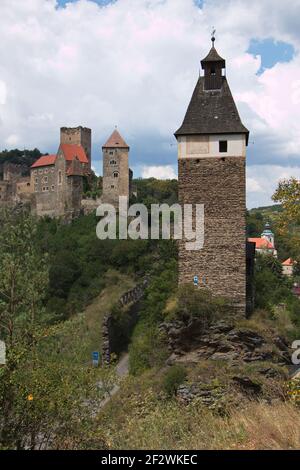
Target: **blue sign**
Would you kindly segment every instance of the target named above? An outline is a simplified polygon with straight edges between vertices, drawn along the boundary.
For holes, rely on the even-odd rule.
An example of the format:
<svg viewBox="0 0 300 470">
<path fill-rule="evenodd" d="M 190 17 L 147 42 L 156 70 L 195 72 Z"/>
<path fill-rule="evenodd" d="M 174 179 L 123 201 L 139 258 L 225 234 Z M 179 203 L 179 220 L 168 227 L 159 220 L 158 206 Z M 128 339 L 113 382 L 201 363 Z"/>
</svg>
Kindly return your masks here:
<svg viewBox="0 0 300 470">
<path fill-rule="evenodd" d="M 198 276 L 194 276 L 194 277 L 193 281 L 195 286 L 198 286 Z"/>
<path fill-rule="evenodd" d="M 98 366 L 99 364 L 99 353 L 98 351 L 94 351 L 93 353 L 92 351 L 92 361 L 94 366 Z"/>
</svg>

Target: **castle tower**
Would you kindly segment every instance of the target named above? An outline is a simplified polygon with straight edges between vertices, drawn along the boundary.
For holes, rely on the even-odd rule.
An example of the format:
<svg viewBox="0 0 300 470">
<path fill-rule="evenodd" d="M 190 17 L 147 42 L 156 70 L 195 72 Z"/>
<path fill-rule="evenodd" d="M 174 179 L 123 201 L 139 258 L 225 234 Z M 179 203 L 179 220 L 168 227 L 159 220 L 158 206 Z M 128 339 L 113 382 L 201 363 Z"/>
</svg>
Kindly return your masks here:
<svg viewBox="0 0 300 470">
<path fill-rule="evenodd" d="M 81 145 L 84 149 L 89 162 L 89 169 L 91 169 L 91 129 L 80 126 L 75 128 L 62 127 L 60 130 L 60 144 Z"/>
<path fill-rule="evenodd" d="M 129 147 L 116 128 L 102 148 L 103 154 L 103 189 L 102 202 L 113 204 L 117 209 L 119 202 L 119 196 L 126 196 L 129 198 L 130 185 L 129 178 L 129 165 L 128 161 L 129 157 Z"/>
<path fill-rule="evenodd" d="M 215 38 L 212 38 L 211 52 L 200 62 L 205 76 L 200 76 L 195 88 L 182 125 L 175 134 L 178 144 L 178 161 L 179 203 L 184 204 L 204 204 L 204 247 L 198 251 L 188 251 L 185 246 L 186 240 L 179 241 L 179 283 L 191 283 L 197 275 L 199 288 L 209 289 L 213 294 L 228 298 L 240 313 L 245 314 L 246 306 L 246 253 L 245 214 L 246 210 L 245 197 L 245 161 L 249 132 L 242 124 L 226 78 L 223 72 L 225 68 L 225 60 L 219 56 L 214 46 Z"/>
</svg>

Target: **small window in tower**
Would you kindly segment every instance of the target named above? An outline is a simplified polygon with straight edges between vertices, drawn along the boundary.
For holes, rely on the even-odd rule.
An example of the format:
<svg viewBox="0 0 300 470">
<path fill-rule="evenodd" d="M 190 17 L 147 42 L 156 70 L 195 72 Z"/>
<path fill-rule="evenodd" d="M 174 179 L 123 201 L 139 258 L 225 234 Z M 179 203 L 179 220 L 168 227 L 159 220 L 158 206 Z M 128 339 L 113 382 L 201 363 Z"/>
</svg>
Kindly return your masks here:
<svg viewBox="0 0 300 470">
<path fill-rule="evenodd" d="M 226 141 L 219 141 L 219 152 L 222 153 L 226 153 L 227 151 L 228 146 L 228 142 Z"/>
<path fill-rule="evenodd" d="M 113 155 L 115 153 L 113 151 L 109 151 L 109 155 Z"/>
<path fill-rule="evenodd" d="M 62 173 L 60 170 L 58 173 L 58 184 L 62 184 Z"/>
<path fill-rule="evenodd" d="M 110 165 L 116 165 L 117 164 L 116 160 L 110 160 Z"/>
<path fill-rule="evenodd" d="M 114 178 L 118 178 L 119 177 L 119 173 L 118 172 L 114 172 L 113 174 Z"/>
<path fill-rule="evenodd" d="M 214 66 L 212 66 L 211 69 L 211 75 L 216 75 L 216 70 Z"/>
<path fill-rule="evenodd" d="M 115 188 L 114 185 L 111 185 L 111 189 L 114 189 Z"/>
</svg>

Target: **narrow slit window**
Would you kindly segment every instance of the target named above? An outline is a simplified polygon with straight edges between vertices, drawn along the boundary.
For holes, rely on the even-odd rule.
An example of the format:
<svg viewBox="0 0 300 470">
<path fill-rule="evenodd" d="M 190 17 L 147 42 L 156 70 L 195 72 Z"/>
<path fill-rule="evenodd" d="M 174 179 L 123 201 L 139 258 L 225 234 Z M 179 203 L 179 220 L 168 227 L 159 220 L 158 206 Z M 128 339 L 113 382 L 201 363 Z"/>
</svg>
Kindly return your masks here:
<svg viewBox="0 0 300 470">
<path fill-rule="evenodd" d="M 219 152 L 222 153 L 226 153 L 228 148 L 228 142 L 226 141 L 219 141 Z"/>
</svg>

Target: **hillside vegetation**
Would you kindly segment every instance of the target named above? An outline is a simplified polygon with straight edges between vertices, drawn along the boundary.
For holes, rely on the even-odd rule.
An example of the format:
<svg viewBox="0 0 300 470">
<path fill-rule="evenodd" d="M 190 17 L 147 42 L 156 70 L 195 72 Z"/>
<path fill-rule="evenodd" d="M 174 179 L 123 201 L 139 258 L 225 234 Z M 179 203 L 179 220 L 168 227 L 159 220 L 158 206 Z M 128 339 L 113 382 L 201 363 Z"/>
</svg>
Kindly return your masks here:
<svg viewBox="0 0 300 470">
<path fill-rule="evenodd" d="M 96 236 L 96 215 L 83 216 L 69 224 L 46 218 L 37 220 L 27 215 L 5 212 L 0 218 L 0 333 L 8 348 L 7 364 L 0 369 L 0 449 L 34 449 L 38 448 L 67 449 L 243 449 L 278 448 L 293 449 L 300 446 L 299 428 L 300 416 L 297 400 L 291 400 L 288 370 L 291 341 L 300 337 L 300 301 L 291 294 L 291 286 L 298 278 L 298 271 L 291 280 L 282 276 L 280 262 L 272 258 L 258 257 L 255 270 L 256 310 L 250 319 L 236 319 L 228 302 L 187 286 L 177 287 L 177 247 L 172 240 L 98 240 Z M 138 322 L 123 348 L 129 351 L 129 376 L 122 381 L 120 391 L 113 396 L 105 408 L 100 409 L 101 401 L 116 382 L 114 366 L 98 368 L 91 367 L 91 351 L 101 349 L 101 321 L 109 309 L 117 312 L 120 328 L 126 323 L 122 317 L 128 312 L 116 307 L 119 296 L 147 277 L 148 286 L 139 307 Z M 258 236 L 274 211 L 272 225 L 281 260 L 289 256 L 300 256 L 299 245 L 294 244 L 289 232 L 282 232 L 278 215 L 282 210 L 267 209 L 247 212 L 248 235 Z M 177 202 L 177 181 L 135 180 L 138 190 L 137 202 L 150 203 Z"/>
</svg>

